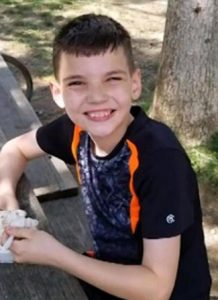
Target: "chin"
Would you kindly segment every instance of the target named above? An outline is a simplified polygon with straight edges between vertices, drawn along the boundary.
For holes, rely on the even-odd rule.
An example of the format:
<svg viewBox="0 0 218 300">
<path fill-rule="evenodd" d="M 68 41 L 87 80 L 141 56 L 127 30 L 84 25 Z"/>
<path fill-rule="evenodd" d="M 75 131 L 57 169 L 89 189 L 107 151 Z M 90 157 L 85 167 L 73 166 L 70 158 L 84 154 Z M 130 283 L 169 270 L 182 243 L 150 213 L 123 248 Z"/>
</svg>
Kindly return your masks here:
<svg viewBox="0 0 218 300">
<path fill-rule="evenodd" d="M 101 130 L 88 130 L 88 134 L 94 138 L 106 138 L 112 135 L 114 131 L 110 130 L 105 130 L 99 129 Z"/>
<path fill-rule="evenodd" d="M 93 132 L 88 132 L 90 136 L 92 136 L 94 138 L 106 138 L 112 134 L 112 132 L 107 132 L 103 131 L 105 132 L 97 132 L 91 133 Z"/>
</svg>

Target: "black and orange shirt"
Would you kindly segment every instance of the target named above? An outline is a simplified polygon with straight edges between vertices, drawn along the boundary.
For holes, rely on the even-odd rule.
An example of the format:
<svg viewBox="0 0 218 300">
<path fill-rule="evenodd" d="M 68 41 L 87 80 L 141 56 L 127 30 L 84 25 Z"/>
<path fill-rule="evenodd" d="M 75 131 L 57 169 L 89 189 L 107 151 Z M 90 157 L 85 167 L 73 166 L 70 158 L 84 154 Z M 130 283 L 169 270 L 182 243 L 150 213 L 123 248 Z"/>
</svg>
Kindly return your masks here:
<svg viewBox="0 0 218 300">
<path fill-rule="evenodd" d="M 194 262 L 207 268 L 207 261 L 204 246 L 201 223 L 201 212 L 196 179 L 188 158 L 185 152 L 170 129 L 163 124 L 147 117 L 139 107 L 135 106 L 130 110 L 135 119 L 128 128 L 125 135 L 112 152 L 107 157 L 96 157 L 91 150 L 91 140 L 88 134 L 77 126 L 65 115 L 51 123 L 40 128 L 37 132 L 37 140 L 40 146 L 45 152 L 58 157 L 70 164 L 76 164 L 81 187 L 81 193 L 85 205 L 85 209 L 93 239 L 93 246 L 96 257 L 104 260 L 129 264 L 140 263 L 142 256 L 142 238 L 154 239 L 175 236 L 181 234 L 184 251 L 188 252 L 187 259 L 190 260 L 194 248 L 197 242 L 201 257 Z M 192 237 L 195 231 L 200 232 L 194 242 Z"/>
</svg>

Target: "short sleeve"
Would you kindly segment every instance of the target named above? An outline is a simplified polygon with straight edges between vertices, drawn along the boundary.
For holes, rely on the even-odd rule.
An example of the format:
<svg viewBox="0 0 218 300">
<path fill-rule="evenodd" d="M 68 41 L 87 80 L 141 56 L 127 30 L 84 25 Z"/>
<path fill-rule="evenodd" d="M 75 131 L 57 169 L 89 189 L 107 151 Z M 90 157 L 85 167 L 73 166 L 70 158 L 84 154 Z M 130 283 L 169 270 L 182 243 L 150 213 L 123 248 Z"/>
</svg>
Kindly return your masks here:
<svg viewBox="0 0 218 300">
<path fill-rule="evenodd" d="M 188 158 L 184 152 L 171 149 L 169 150 L 158 150 L 150 157 L 148 167 L 144 175 L 144 180 L 141 185 L 140 199 L 141 203 L 141 208 L 140 219 L 142 227 L 142 234 L 144 238 L 160 238 L 176 236 L 180 234 L 194 222 L 194 207 L 195 197 L 198 197 L 198 189 L 195 175 Z"/>
<path fill-rule="evenodd" d="M 71 146 L 73 135 L 74 125 L 67 115 L 64 115 L 50 123 L 41 127 L 37 130 L 36 137 L 38 144 L 43 151 L 51 155 L 59 158 L 69 164 L 73 164 L 74 162 L 73 156 L 71 150 Z"/>
</svg>

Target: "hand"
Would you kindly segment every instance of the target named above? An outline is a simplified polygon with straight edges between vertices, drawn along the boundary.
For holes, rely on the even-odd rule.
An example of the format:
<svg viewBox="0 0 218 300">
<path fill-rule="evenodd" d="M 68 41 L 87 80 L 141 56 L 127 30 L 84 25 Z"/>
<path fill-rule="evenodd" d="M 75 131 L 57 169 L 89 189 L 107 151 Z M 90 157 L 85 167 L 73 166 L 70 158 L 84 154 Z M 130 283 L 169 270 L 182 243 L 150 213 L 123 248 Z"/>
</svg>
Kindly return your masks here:
<svg viewBox="0 0 218 300">
<path fill-rule="evenodd" d="M 7 235 L 5 231 L 1 234 L 0 239 L 0 246 L 3 246 L 5 242 L 6 242 L 9 237 L 8 233 Z"/>
<path fill-rule="evenodd" d="M 18 201 L 13 195 L 9 194 L 1 194 L 0 192 L 0 211 L 3 210 L 7 210 L 9 211 L 19 209 Z M 2 246 L 6 240 L 7 240 L 8 236 L 6 233 L 1 231 L 0 238 L 0 246 Z"/>
<path fill-rule="evenodd" d="M 28 263 L 46 265 L 54 265 L 55 258 L 58 254 L 62 247 L 65 247 L 49 234 L 43 231 L 35 229 L 22 228 L 18 228 L 12 227 L 14 228 L 6 228 L 6 234 L 14 236 L 14 240 L 10 248 L 13 254 L 15 262 L 20 263 Z"/>
</svg>

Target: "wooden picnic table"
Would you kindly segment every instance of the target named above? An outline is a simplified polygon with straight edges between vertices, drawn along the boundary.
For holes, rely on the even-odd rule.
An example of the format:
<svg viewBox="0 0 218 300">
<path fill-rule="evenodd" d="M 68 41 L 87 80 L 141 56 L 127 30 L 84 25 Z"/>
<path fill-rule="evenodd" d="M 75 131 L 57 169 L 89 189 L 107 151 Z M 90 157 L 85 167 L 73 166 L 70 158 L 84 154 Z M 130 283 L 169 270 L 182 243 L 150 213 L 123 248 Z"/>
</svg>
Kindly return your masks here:
<svg viewBox="0 0 218 300">
<path fill-rule="evenodd" d="M 60 270 L 50 267 L 34 265 L 20 264 L 12 263 L 14 264 L 0 264 L 0 300 L 67 300 L 71 299 L 78 300 L 83 300 L 87 299 L 76 278 Z M 22 208 L 23 208 L 33 217 L 38 219 L 40 223 L 40 227 L 51 233 L 62 242 L 73 249 L 81 252 L 85 251 L 87 243 L 86 234 L 83 223 L 78 212 L 79 208 L 80 202 L 78 197 L 67 198 L 45 203 L 45 210 L 46 218 L 37 200 L 29 187 L 27 180 L 23 178 L 19 186 L 20 194 L 19 200 Z M 27 199 L 23 199 L 24 191 Z M 66 213 L 68 212 L 72 210 L 72 213 Z"/>
<path fill-rule="evenodd" d="M 78 190 L 77 184 L 67 166 L 54 158 L 45 158 L 32 165 L 32 170 L 25 173 L 18 184 L 17 195 L 21 208 L 27 211 L 28 216 L 39 220 L 39 228 L 49 232 L 66 245 L 75 250 L 82 253 L 89 248 L 90 240 L 87 223 L 80 199 L 79 195 L 75 196 Z M 60 270 L 54 268 L 43 266 L 11 263 L 13 264 L 0 264 L 0 300 L 67 300 L 71 299 L 78 300 L 83 300 L 87 299 L 76 278 Z M 11 74 L 1 56 L 0 57 L 0 148 L 8 139 L 41 124 L 27 100 L 18 87 L 13 75 Z M 39 200 L 47 200 L 40 204 Z"/>
</svg>

